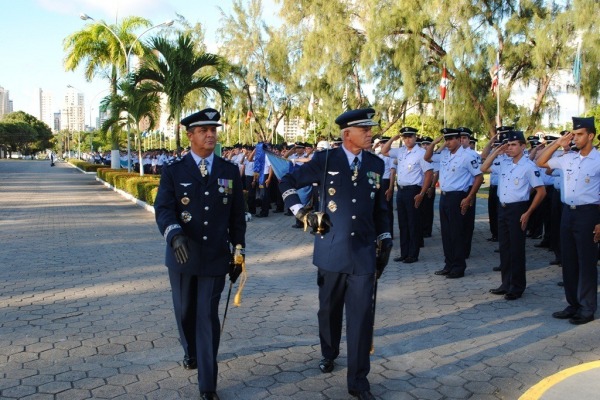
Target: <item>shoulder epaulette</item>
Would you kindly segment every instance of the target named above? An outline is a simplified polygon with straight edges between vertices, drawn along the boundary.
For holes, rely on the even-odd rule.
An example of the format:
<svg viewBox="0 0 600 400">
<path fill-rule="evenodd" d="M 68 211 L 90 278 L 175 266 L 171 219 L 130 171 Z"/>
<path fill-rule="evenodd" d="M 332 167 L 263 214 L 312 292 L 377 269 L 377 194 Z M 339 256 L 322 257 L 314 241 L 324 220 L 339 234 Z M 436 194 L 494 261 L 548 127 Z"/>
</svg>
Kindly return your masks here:
<svg viewBox="0 0 600 400">
<path fill-rule="evenodd" d="M 182 158 L 176 158 L 174 159 L 166 162 L 168 163 L 164 164 L 168 167 L 176 164 L 182 161 L 184 159 Z"/>
</svg>

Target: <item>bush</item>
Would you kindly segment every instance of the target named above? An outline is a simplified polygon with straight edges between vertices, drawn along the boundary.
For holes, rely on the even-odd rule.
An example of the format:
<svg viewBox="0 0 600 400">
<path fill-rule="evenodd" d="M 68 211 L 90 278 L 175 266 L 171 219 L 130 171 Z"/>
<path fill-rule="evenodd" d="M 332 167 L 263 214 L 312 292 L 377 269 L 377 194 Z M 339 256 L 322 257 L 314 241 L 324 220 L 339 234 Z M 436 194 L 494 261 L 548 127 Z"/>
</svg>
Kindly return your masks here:
<svg viewBox="0 0 600 400">
<path fill-rule="evenodd" d="M 101 179 L 115 187 L 124 191 L 130 194 L 141 201 L 145 201 L 148 205 L 153 205 L 157 194 L 160 181 L 160 176 L 156 175 L 146 175 L 142 177 L 137 173 L 131 173 L 121 170 L 116 170 L 99 165 L 97 171 L 97 176 Z"/>
<path fill-rule="evenodd" d="M 146 203 L 149 205 L 154 205 L 155 199 L 158 192 L 158 186 L 155 186 L 157 187 L 153 187 L 148 193 L 148 196 L 146 200 Z"/>
<path fill-rule="evenodd" d="M 97 171 L 99 168 L 106 167 L 102 165 L 89 163 L 81 160 L 76 159 L 72 159 L 68 162 L 86 172 L 90 172 Z"/>
<path fill-rule="evenodd" d="M 145 199 L 146 195 L 145 185 L 148 183 L 155 183 L 157 186 L 160 178 L 152 176 L 146 176 L 142 177 L 138 176 L 135 178 L 131 178 L 126 181 L 125 188 L 126 191 L 131 194 L 135 197 L 142 200 Z"/>
</svg>

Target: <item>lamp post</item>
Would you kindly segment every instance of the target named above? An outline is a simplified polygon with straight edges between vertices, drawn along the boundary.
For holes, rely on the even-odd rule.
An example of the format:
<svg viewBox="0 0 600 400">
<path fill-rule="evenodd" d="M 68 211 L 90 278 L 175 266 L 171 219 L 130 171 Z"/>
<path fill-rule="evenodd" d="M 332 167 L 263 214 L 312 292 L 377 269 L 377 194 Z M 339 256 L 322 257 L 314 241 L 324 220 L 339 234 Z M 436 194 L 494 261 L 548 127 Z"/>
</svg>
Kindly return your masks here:
<svg viewBox="0 0 600 400">
<path fill-rule="evenodd" d="M 161 26 L 172 26 L 175 21 L 171 20 L 153 26 L 147 29 L 137 36 L 130 46 L 128 51 L 124 44 L 117 34 L 103 21 L 97 21 L 93 18 L 85 13 L 80 13 L 80 19 L 85 20 L 91 20 L 97 22 L 103 26 L 116 38 L 125 57 L 127 76 L 130 72 L 130 68 L 129 57 L 135 45 L 139 40 L 142 36 L 151 30 Z M 131 172 L 131 149 L 130 132 L 129 113 L 127 113 L 127 158 L 128 172 Z"/>
</svg>

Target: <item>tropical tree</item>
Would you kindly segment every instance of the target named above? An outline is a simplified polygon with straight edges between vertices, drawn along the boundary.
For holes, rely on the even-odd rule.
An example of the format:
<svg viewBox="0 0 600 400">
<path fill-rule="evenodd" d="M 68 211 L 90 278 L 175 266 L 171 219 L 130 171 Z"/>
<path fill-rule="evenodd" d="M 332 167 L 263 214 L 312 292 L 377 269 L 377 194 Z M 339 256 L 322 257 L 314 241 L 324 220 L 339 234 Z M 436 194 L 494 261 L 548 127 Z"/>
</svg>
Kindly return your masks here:
<svg viewBox="0 0 600 400">
<path fill-rule="evenodd" d="M 209 96 L 211 91 L 219 93 L 223 105 L 230 97 L 230 91 L 218 75 L 225 70 L 226 65 L 223 59 L 215 54 L 198 52 L 195 44 L 190 35 L 180 32 L 175 40 L 170 40 L 162 36 L 151 38 L 148 45 L 151 50 L 144 58 L 141 66 L 135 75 L 135 82 L 144 83 L 143 90 L 154 93 L 164 93 L 167 97 L 167 103 L 169 110 L 169 119 L 175 122 L 176 145 L 179 152 L 181 144 L 179 128 L 179 123 L 186 99 L 193 93 L 201 93 L 205 98 Z"/>
<path fill-rule="evenodd" d="M 160 113 L 160 99 L 159 95 L 146 88 L 147 84 L 142 82 L 138 87 L 132 76 L 121 81 L 118 86 L 118 94 L 106 96 L 101 103 L 101 107 L 109 107 L 116 112 L 109 117 L 101 126 L 101 131 L 105 133 L 114 130 L 121 130 L 128 125 L 132 125 L 135 127 L 134 132 L 138 137 L 138 156 L 141 166 L 142 158 L 142 154 L 141 145 L 142 141 L 140 125 L 142 121 L 148 122 L 148 129 L 152 129 L 156 126 Z M 143 175 L 143 168 L 140 168 L 140 175 Z"/>
<path fill-rule="evenodd" d="M 50 127 L 45 123 L 39 120 L 35 117 L 22 111 L 18 111 L 7 114 L 3 119 L 2 123 L 13 125 L 5 126 L 6 130 L 9 134 L 11 146 L 14 150 L 20 151 L 26 153 L 33 153 L 44 150 L 51 147 L 51 141 L 53 136 Z M 25 129 L 23 125 L 27 125 L 30 129 Z"/>
<path fill-rule="evenodd" d="M 143 44 L 139 42 L 134 32 L 139 29 L 150 27 L 151 23 L 149 20 L 135 16 L 130 16 L 115 24 L 107 24 L 103 21 L 94 22 L 86 25 L 85 28 L 72 34 L 65 38 L 63 43 L 66 54 L 64 64 L 66 71 L 74 71 L 79 65 L 84 64 L 84 77 L 89 81 L 98 76 L 109 79 L 111 94 L 116 95 L 119 76 L 124 76 L 127 72 L 128 65 L 127 54 L 132 53 L 138 55 L 144 54 Z M 111 135 L 113 168 L 118 168 L 119 134 L 121 130 L 114 130 Z M 111 110 L 112 114 L 117 110 Z"/>
</svg>

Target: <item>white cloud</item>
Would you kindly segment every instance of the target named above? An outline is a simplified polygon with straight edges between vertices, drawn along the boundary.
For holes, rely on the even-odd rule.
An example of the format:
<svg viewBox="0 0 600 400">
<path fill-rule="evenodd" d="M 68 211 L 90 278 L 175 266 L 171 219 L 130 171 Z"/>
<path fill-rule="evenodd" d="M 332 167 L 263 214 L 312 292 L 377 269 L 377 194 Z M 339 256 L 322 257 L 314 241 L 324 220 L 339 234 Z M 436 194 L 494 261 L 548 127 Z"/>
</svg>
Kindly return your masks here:
<svg viewBox="0 0 600 400">
<path fill-rule="evenodd" d="M 52 12 L 63 14 L 79 14 L 83 12 L 92 16 L 97 19 L 104 19 L 110 21 L 117 17 L 120 18 L 132 15 L 138 15 L 150 18 L 154 15 L 163 13 L 173 14 L 175 10 L 170 1 L 160 0 L 37 0 L 38 4 L 43 8 Z"/>
</svg>

